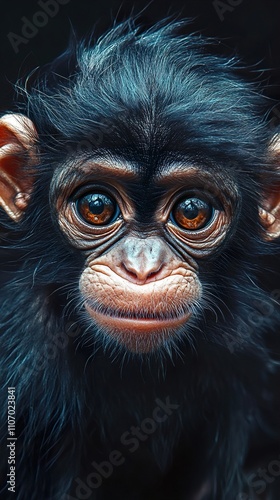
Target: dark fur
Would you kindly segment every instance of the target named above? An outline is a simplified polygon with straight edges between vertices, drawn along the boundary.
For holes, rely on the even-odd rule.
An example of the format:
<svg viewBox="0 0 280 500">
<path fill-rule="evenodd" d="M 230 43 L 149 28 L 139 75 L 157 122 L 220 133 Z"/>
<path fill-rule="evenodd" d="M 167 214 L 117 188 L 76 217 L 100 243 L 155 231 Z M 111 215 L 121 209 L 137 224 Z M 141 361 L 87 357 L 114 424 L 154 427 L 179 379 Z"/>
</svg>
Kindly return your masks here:
<svg viewBox="0 0 280 500">
<path fill-rule="evenodd" d="M 1 457 L 4 498 L 8 498 L 6 487 L 6 385 L 16 387 L 17 407 L 17 500 L 63 500 L 69 493 L 77 499 L 75 477 L 84 480 L 94 469 L 90 463 L 106 461 L 112 449 L 121 450 L 126 461 L 87 498 L 107 500 L 191 500 L 193 492 L 210 478 L 211 490 L 206 500 L 236 500 L 239 493 L 246 491 L 244 467 L 251 446 L 258 465 L 268 452 L 274 459 L 279 456 L 273 384 L 278 369 L 269 351 L 269 343 L 277 331 L 278 315 L 276 303 L 255 284 L 259 253 L 271 250 L 263 241 L 257 214 L 260 193 L 265 182 L 273 183 L 277 173 L 267 161 L 269 130 L 263 119 L 266 104 L 254 87 L 240 79 L 235 63 L 206 53 L 207 43 L 199 36 L 178 37 L 175 25 L 159 27 L 142 34 L 128 24 L 114 29 L 92 48 L 83 46 L 59 59 L 33 87 L 22 110 L 33 120 L 38 131 L 41 162 L 38 166 L 38 181 L 24 220 L 20 224 L 10 223 L 3 214 L 2 224 L 11 243 L 10 252 L 20 252 L 22 264 L 1 293 L 1 359 L 3 446 Z M 115 348 L 105 347 L 105 352 L 84 320 L 78 305 L 77 284 L 84 258 L 65 241 L 56 224 L 54 210 L 49 201 L 49 187 L 54 169 L 59 168 L 76 153 L 81 159 L 101 152 L 131 161 L 141 173 L 144 182 L 131 193 L 136 202 L 142 226 L 149 223 L 153 197 L 148 190 L 161 163 L 174 158 L 201 162 L 209 169 L 218 168 L 239 183 L 240 201 L 231 233 L 220 250 L 200 265 L 201 281 L 205 288 L 203 312 L 199 312 L 176 349 L 171 347 L 147 357 L 129 356 Z M 180 406 L 132 453 L 119 442 L 122 434 L 151 415 L 158 399 L 167 399 Z M 68 335 L 72 328 L 77 329 L 76 335 Z"/>
</svg>

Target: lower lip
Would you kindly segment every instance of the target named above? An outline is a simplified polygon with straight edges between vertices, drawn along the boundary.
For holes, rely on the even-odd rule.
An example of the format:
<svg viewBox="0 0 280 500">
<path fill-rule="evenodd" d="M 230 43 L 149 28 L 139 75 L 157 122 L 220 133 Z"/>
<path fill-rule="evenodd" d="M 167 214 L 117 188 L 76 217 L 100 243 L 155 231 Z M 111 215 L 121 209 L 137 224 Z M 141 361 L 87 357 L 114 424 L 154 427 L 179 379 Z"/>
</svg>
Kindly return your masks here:
<svg viewBox="0 0 280 500">
<path fill-rule="evenodd" d="M 124 330 L 134 331 L 135 333 L 148 332 L 162 331 L 164 329 L 168 329 L 177 328 L 181 326 L 186 323 L 190 316 L 190 314 L 182 316 L 178 318 L 172 319 L 173 318 L 160 320 L 160 319 L 143 318 L 134 319 L 103 314 L 94 310 L 88 305 L 86 305 L 86 309 L 94 320 L 99 324 L 112 330 L 117 330 L 126 331 Z"/>
</svg>

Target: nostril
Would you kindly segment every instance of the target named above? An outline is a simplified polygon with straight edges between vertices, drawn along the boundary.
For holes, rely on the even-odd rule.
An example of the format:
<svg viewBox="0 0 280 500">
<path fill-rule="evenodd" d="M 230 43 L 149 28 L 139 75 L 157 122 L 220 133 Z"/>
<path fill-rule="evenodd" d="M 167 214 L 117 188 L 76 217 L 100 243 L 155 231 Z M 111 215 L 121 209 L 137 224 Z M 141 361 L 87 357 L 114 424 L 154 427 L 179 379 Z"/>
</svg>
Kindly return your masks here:
<svg viewBox="0 0 280 500">
<path fill-rule="evenodd" d="M 136 271 L 136 270 L 133 269 L 129 269 L 125 263 L 122 263 L 121 266 L 123 270 L 124 270 L 126 274 L 130 276 L 134 279 L 138 277 L 138 275 Z"/>
<path fill-rule="evenodd" d="M 160 264 L 156 270 L 154 270 L 147 274 L 147 280 L 148 278 L 152 278 L 154 277 L 160 272 L 162 268 L 162 264 Z"/>
</svg>

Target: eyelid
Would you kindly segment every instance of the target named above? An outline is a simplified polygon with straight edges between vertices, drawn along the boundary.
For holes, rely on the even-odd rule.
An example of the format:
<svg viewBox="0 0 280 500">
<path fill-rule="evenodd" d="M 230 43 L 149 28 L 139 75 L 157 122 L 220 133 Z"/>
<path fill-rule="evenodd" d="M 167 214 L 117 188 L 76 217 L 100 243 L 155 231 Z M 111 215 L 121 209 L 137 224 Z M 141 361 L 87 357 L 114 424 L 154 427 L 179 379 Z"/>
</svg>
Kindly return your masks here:
<svg viewBox="0 0 280 500">
<path fill-rule="evenodd" d="M 199 189 L 191 188 L 193 189 L 183 190 L 181 189 L 174 193 L 172 197 L 168 201 L 164 210 L 168 212 L 168 218 L 175 206 L 180 202 L 191 198 L 195 198 L 199 199 L 213 206 L 213 210 L 224 211 L 224 207 L 221 200 L 210 192 Z"/>
<path fill-rule="evenodd" d="M 219 210 L 223 210 L 223 206 L 221 201 L 218 197 L 213 195 L 212 193 L 208 191 L 204 191 L 200 189 L 193 189 L 189 191 L 175 202 L 174 205 L 180 202 L 180 200 L 185 200 L 189 199 L 194 198 L 198 199 L 212 206 L 214 209 Z"/>
<path fill-rule="evenodd" d="M 185 229 L 181 227 L 176 223 L 174 223 L 170 217 L 167 222 L 167 227 L 172 228 L 172 225 L 177 234 L 182 234 L 180 235 L 184 238 L 190 238 L 196 240 L 199 236 L 199 238 L 203 238 L 205 234 L 206 235 L 212 232 L 213 229 L 217 223 L 219 215 L 219 210 L 213 208 L 213 212 L 211 218 L 207 224 L 199 229 L 193 230 Z"/>
<path fill-rule="evenodd" d="M 112 188 L 110 186 L 92 183 L 88 184 L 89 183 L 78 186 L 78 187 L 73 191 L 69 197 L 69 201 L 77 201 L 80 197 L 85 196 L 88 194 L 103 194 L 113 198 L 115 201 L 116 199 L 116 194 Z"/>
</svg>

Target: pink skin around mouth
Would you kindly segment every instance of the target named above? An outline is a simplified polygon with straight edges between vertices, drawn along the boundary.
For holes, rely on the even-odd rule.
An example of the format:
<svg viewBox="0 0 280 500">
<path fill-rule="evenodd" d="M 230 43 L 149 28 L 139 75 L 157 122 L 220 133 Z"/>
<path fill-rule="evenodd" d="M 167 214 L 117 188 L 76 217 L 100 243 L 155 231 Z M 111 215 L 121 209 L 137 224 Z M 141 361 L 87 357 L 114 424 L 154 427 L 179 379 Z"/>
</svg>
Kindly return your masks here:
<svg viewBox="0 0 280 500">
<path fill-rule="evenodd" d="M 144 332 L 154 332 L 158 330 L 162 330 L 166 328 L 177 328 L 182 325 L 186 323 L 190 316 L 190 313 L 184 315 L 177 318 L 169 318 L 161 319 L 157 318 L 153 319 L 149 318 L 128 318 L 124 317 L 107 315 L 96 311 L 86 304 L 86 309 L 90 315 L 98 324 L 111 329 L 125 331 L 123 330 L 128 330 L 141 333 Z"/>
</svg>

